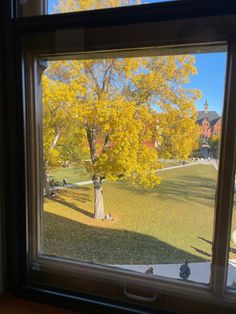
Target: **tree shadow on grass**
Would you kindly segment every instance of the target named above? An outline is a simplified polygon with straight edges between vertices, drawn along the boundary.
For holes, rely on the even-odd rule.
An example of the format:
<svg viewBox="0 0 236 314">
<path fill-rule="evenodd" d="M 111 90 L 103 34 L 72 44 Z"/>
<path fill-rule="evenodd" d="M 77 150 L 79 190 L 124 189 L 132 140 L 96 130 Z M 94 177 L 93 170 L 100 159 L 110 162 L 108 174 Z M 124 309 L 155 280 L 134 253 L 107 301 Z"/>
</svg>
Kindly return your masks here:
<svg viewBox="0 0 236 314">
<path fill-rule="evenodd" d="M 108 228 L 100 227 L 88 225 L 78 222 L 50 213 L 44 212 L 43 217 L 42 237 L 43 243 L 43 252 L 49 255 L 58 256 L 105 264 L 164 264 L 181 263 L 186 259 L 190 262 L 202 262 L 208 260 L 177 248 L 158 239 L 147 235 L 125 230 L 120 230 Z"/>
<path fill-rule="evenodd" d="M 196 252 L 201 254 L 209 258 L 213 257 L 212 256 L 212 255 L 201 249 L 191 246 L 191 248 L 193 248 Z"/>
<path fill-rule="evenodd" d="M 79 207 L 73 203 L 72 202 L 68 202 L 63 199 L 59 197 L 55 198 L 57 199 L 53 199 L 53 201 L 59 203 L 76 211 L 82 214 L 91 218 L 93 217 L 93 214 Z"/>
<path fill-rule="evenodd" d="M 91 200 L 90 196 L 87 194 L 93 189 L 89 187 L 72 187 L 68 188 L 67 188 L 57 191 L 57 193 L 59 196 L 61 195 L 65 197 L 69 197 L 76 200 L 84 203 Z"/>
<path fill-rule="evenodd" d="M 212 247 L 213 243 L 213 242 L 209 240 L 202 237 L 198 237 L 199 239 L 207 243 Z M 235 254 L 236 253 L 236 249 L 231 247 L 230 246 L 229 251 L 230 253 L 234 253 Z"/>
<path fill-rule="evenodd" d="M 56 197 L 51 199 L 54 202 L 59 203 L 72 209 L 82 214 L 91 218 L 93 217 L 93 214 L 90 212 L 77 206 L 77 204 L 73 202 L 74 201 L 82 202 L 82 203 L 91 202 L 91 197 L 86 193 L 82 193 L 90 190 L 90 188 L 84 187 L 80 187 L 82 188 L 68 189 L 61 190 L 56 193 Z M 67 201 L 64 197 L 69 197 L 73 200 L 73 201 Z M 79 189 L 79 194 L 78 192 Z"/>
<path fill-rule="evenodd" d="M 171 199 L 179 200 L 184 201 L 195 201 L 203 205 L 210 205 L 214 206 L 215 192 L 215 181 L 211 179 L 204 179 L 204 183 L 199 180 L 199 177 L 196 177 L 196 179 L 187 177 L 182 177 L 178 180 L 168 181 L 163 182 L 163 185 L 159 187 L 158 192 L 158 196 L 162 198 L 171 197 Z"/>
<path fill-rule="evenodd" d="M 179 200 L 183 202 L 190 201 L 195 201 L 199 204 L 205 205 L 214 206 L 215 194 L 216 185 L 216 181 L 210 178 L 204 178 L 200 176 L 186 176 L 178 176 L 178 178 L 167 178 L 162 181 L 160 185 L 153 189 L 150 189 L 139 186 L 134 187 L 127 183 L 119 184 L 116 185 L 118 189 L 127 190 L 140 195 L 145 194 L 149 194 L 156 197 L 160 199 L 166 199 Z"/>
</svg>

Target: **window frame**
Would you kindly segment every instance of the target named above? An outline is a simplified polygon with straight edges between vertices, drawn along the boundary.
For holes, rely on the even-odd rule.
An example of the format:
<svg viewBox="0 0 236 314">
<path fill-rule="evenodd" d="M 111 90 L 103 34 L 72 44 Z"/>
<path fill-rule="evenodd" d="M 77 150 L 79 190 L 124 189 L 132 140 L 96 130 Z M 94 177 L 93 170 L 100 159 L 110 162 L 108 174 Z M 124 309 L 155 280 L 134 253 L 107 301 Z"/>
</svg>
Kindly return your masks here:
<svg viewBox="0 0 236 314">
<path fill-rule="evenodd" d="M 29 161 L 26 157 L 30 155 L 27 151 L 27 139 L 32 140 L 26 127 L 32 120 L 27 120 L 28 109 L 27 104 L 28 100 L 25 93 L 25 82 L 30 79 L 26 85 L 29 94 L 35 77 L 34 73 L 25 73 L 25 65 L 28 60 L 32 64 L 32 56 L 28 53 L 34 51 L 39 53 L 38 46 L 32 38 L 39 36 L 45 39 L 48 35 L 48 41 L 44 41 L 47 47 L 43 47 L 41 40 L 41 54 L 45 53 L 45 49 L 51 44 L 50 32 L 52 29 L 58 33 L 62 33 L 63 29 L 82 28 L 86 33 L 86 44 L 84 48 L 87 51 L 95 51 L 104 49 L 107 44 L 96 41 L 95 33 L 108 30 L 109 26 L 118 29 L 117 33 L 122 33 L 122 22 L 129 26 L 131 35 L 139 22 L 145 28 L 145 32 L 140 33 L 143 41 L 142 47 L 149 47 L 155 45 L 172 49 L 177 45 L 186 46 L 199 44 L 199 50 L 204 44 L 217 43 L 227 44 L 228 50 L 227 75 L 222 126 L 222 136 L 218 182 L 217 188 L 212 267 L 211 293 L 203 292 L 201 285 L 196 284 L 194 289 L 182 283 L 179 291 L 179 282 L 164 280 L 160 279 L 157 289 L 168 296 L 171 300 L 175 297 L 180 298 L 189 298 L 188 304 L 192 303 L 197 291 L 200 302 L 231 306 L 235 301 L 235 291 L 225 293 L 225 286 L 227 275 L 227 268 L 232 212 L 236 148 L 235 138 L 236 130 L 234 123 L 236 116 L 233 104 L 236 99 L 236 82 L 233 78 L 233 74 L 236 73 L 236 41 L 234 37 L 236 30 L 235 16 L 236 12 L 236 7 L 224 5 L 222 1 L 216 1 L 220 6 L 214 5 L 214 10 L 209 1 L 205 1 L 205 5 L 200 1 L 194 1 L 189 5 L 183 1 L 178 2 L 148 5 L 144 7 L 132 7 L 100 10 L 30 18 L 18 18 L 13 20 L 13 25 L 8 26 L 12 31 L 12 41 L 17 49 L 15 53 L 9 55 L 7 59 L 13 61 L 16 68 L 16 76 L 19 82 L 14 88 L 18 97 L 9 98 L 11 121 L 17 116 L 13 112 L 15 106 L 18 115 L 16 125 L 10 135 L 12 142 L 16 144 L 20 158 L 17 164 L 17 173 L 24 175 L 16 181 L 21 184 L 18 191 L 13 192 L 15 185 L 11 183 L 9 197 L 14 193 L 20 200 L 20 208 L 14 201 L 9 203 L 11 215 L 8 220 L 12 231 L 16 226 L 16 230 L 8 243 L 14 243 L 11 256 L 15 257 L 19 254 L 20 259 L 13 264 L 15 277 L 14 281 L 14 290 L 26 295 L 36 295 L 43 294 L 50 299 L 49 295 L 56 297 L 57 289 L 50 288 L 48 283 L 37 287 L 37 283 L 32 283 L 27 277 L 27 223 L 28 217 L 27 210 L 30 204 L 27 191 L 32 185 L 25 180 L 27 178 Z M 133 39 L 133 47 L 128 41 L 118 42 L 117 47 L 112 41 L 114 32 L 109 31 L 107 35 L 103 36 L 109 45 L 110 49 L 135 49 L 135 35 Z M 62 50 L 66 45 L 59 40 L 56 47 L 52 45 L 55 53 Z M 157 40 L 155 34 L 151 31 L 152 23 L 161 34 Z M 61 292 L 67 300 L 75 300 L 75 296 Z M 20 228 L 13 220 L 14 215 L 20 218 L 21 224 Z M 184 37 L 180 37 L 184 29 L 192 29 Z M 86 296 L 84 303 L 94 302 L 93 298 Z M 9 151 L 10 164 L 16 160 Z M 118 304 L 111 301 L 105 301 L 106 306 Z M 12 71 L 8 81 L 9 90 L 12 83 L 9 79 L 14 76 Z M 136 275 L 131 277 L 131 283 L 135 281 Z M 210 6 L 212 9 L 210 18 L 208 11 Z M 16 179 L 16 175 L 11 172 L 11 177 Z M 17 242 L 20 246 L 21 250 L 15 246 Z M 125 305 L 127 309 L 133 305 Z M 23 58 L 27 53 L 28 59 Z M 192 10 L 194 5 L 197 10 Z M 123 20 L 119 21 L 122 14 Z M 172 28 L 166 27 L 172 24 Z M 119 272 L 121 276 L 125 272 Z M 143 284 L 148 282 L 144 279 Z M 152 283 L 149 278 L 148 284 Z"/>
<path fill-rule="evenodd" d="M 0 77 L 0 152 L 1 150 L 0 159 L 0 174 L 1 172 L 0 181 L 0 296 L 4 290 L 5 277 L 4 274 L 5 266 L 4 247 L 5 249 L 4 234 L 5 231 L 4 226 L 5 228 L 4 223 L 5 218 L 4 216 L 5 196 L 5 190 L 4 185 L 5 173 L 4 169 L 5 161 L 5 156 L 3 152 L 4 152 L 5 145 L 4 140 L 4 121 L 3 117 L 5 113 L 3 103 L 4 105 L 3 84 L 4 79 L 3 74 L 1 70 Z M 0 49 L 0 67 L 3 62 L 3 49 Z M 0 13 L 1 27 L 2 28 L 3 26 L 3 17 Z M 0 30 L 0 36 L 2 42 L 4 39 L 3 33 Z M 2 7 L 0 3 L 0 12 L 2 12 Z"/>
<path fill-rule="evenodd" d="M 15 16 L 19 17 L 21 16 L 23 17 L 37 15 L 43 15 L 48 14 L 48 0 L 32 0 L 30 1 L 26 1 L 15 5 Z"/>
</svg>

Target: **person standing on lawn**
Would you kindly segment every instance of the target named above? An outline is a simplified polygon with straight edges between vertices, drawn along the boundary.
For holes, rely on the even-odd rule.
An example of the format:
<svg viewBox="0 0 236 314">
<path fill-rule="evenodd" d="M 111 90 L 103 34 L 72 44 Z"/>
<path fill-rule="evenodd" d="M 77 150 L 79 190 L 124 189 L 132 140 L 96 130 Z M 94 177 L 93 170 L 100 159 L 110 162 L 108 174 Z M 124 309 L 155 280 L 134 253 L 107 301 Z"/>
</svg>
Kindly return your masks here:
<svg viewBox="0 0 236 314">
<path fill-rule="evenodd" d="M 63 181 L 63 187 L 67 187 L 68 183 L 67 178 L 64 178 Z"/>
</svg>

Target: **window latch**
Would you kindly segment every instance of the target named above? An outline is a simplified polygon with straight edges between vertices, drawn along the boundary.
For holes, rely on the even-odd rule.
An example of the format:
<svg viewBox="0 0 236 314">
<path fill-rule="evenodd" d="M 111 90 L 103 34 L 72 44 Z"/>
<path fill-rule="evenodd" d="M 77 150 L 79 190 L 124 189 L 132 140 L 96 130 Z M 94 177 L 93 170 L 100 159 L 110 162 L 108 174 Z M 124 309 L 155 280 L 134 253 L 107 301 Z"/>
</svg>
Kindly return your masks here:
<svg viewBox="0 0 236 314">
<path fill-rule="evenodd" d="M 161 301 L 161 296 L 156 292 L 153 293 L 153 295 L 149 296 L 140 295 L 140 294 L 133 293 L 127 290 L 132 290 L 126 286 L 125 286 L 123 291 L 125 296 L 126 297 L 132 300 L 148 303 L 151 303 L 155 301 Z M 138 289 L 136 288 L 133 290 L 137 291 Z"/>
</svg>

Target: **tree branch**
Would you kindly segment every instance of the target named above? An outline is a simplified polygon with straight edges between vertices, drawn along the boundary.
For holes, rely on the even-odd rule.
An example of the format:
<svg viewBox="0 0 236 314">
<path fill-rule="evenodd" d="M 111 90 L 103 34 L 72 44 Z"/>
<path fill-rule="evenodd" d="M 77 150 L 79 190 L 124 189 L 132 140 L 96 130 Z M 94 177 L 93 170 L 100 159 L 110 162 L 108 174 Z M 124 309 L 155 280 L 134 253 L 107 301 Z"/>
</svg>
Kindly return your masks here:
<svg viewBox="0 0 236 314">
<path fill-rule="evenodd" d="M 105 153 L 108 148 L 110 144 L 110 135 L 108 134 L 106 134 L 104 144 L 102 149 L 102 153 Z"/>
<path fill-rule="evenodd" d="M 93 80 L 95 84 L 98 91 L 101 90 L 101 87 L 100 87 L 96 78 L 93 71 L 92 72 L 91 68 L 89 68 L 87 64 L 84 64 L 86 74 L 87 74 L 89 73 Z"/>
<path fill-rule="evenodd" d="M 109 86 L 111 79 L 112 68 L 114 64 L 115 60 L 114 62 L 114 58 L 111 63 L 106 69 L 104 73 L 103 79 L 102 90 L 106 91 L 107 92 L 108 92 Z M 108 74 L 108 77 L 106 77 L 107 75 Z M 109 72 L 109 74 L 107 73 Z M 104 88 L 106 87 L 106 89 Z M 106 83 L 106 86 L 105 85 Z"/>
<path fill-rule="evenodd" d="M 87 121 L 86 120 L 84 124 L 85 126 L 86 132 L 89 145 L 90 150 L 90 154 L 93 165 L 97 160 L 98 158 L 96 155 L 96 132 L 95 128 L 91 129 L 90 129 Z"/>
<path fill-rule="evenodd" d="M 58 127 L 55 127 L 55 130 L 56 134 L 54 138 L 51 147 L 50 145 L 50 150 L 55 148 L 60 137 L 61 132 L 60 131 Z"/>
</svg>

